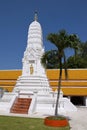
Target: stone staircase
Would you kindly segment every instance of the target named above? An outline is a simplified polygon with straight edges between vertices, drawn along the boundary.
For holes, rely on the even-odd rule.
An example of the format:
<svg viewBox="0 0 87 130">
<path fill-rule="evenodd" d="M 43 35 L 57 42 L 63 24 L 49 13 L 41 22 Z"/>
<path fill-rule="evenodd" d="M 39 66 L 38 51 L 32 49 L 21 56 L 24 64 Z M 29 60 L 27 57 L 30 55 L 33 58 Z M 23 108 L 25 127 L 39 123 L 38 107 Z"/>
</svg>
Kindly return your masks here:
<svg viewBox="0 0 87 130">
<path fill-rule="evenodd" d="M 31 100 L 33 99 L 29 98 L 16 98 L 16 99 L 10 111 L 10 113 L 24 114 L 28 114 L 28 110 L 31 103 Z"/>
</svg>

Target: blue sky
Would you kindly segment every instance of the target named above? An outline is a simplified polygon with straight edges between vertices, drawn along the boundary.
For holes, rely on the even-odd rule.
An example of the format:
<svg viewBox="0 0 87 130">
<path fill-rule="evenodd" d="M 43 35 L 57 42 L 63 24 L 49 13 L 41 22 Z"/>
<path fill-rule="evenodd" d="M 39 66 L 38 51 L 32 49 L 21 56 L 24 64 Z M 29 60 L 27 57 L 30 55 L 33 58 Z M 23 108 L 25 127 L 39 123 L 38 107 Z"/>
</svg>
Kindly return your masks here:
<svg viewBox="0 0 87 130">
<path fill-rule="evenodd" d="M 38 13 L 38 20 L 40 23 L 42 27 L 43 33 L 43 40 L 45 48 L 45 50 L 49 50 L 55 48 L 55 47 L 46 40 L 46 36 L 51 32 L 55 32 L 55 33 L 62 29 L 64 29 L 70 34 L 74 33 L 78 35 L 82 41 L 87 41 L 87 0 L 0 0 L 0 70 L 15 69 L 21 69 L 22 67 L 22 60 L 23 54 L 25 50 L 27 43 L 27 36 L 29 24 L 33 21 L 34 17 L 34 13 L 36 9 Z M 67 51 L 67 55 L 69 55 L 73 52 Z"/>
</svg>

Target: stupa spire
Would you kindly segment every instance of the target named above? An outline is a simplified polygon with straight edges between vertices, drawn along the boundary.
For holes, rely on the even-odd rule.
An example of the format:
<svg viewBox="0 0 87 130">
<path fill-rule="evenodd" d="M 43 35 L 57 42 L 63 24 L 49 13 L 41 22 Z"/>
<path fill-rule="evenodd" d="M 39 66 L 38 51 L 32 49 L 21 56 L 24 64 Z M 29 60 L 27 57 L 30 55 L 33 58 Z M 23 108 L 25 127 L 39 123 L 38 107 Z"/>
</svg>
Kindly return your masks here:
<svg viewBox="0 0 87 130">
<path fill-rule="evenodd" d="M 38 14 L 36 10 L 35 12 L 34 19 L 36 21 L 38 21 L 38 15 L 36 14 Z"/>
</svg>

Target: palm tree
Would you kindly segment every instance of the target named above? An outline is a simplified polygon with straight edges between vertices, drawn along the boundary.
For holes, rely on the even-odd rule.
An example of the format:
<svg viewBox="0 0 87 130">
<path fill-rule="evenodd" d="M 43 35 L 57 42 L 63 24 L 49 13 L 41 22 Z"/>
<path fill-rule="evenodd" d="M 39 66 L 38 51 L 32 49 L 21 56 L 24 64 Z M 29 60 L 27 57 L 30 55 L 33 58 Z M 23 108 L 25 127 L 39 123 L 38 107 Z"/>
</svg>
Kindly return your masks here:
<svg viewBox="0 0 87 130">
<path fill-rule="evenodd" d="M 77 35 L 75 34 L 71 34 L 69 37 L 69 38 L 71 42 L 71 48 L 75 49 L 74 50 L 74 55 L 75 53 L 74 58 L 74 63 L 78 54 L 79 52 L 80 54 L 81 46 L 81 42 Z"/>
<path fill-rule="evenodd" d="M 56 103 L 55 112 L 55 116 L 58 116 L 58 111 L 59 103 L 59 99 L 61 87 L 62 73 L 63 66 L 62 62 L 64 62 L 65 77 L 67 80 L 67 71 L 66 60 L 65 51 L 64 51 L 66 48 L 73 47 L 73 46 L 75 42 L 78 43 L 75 41 L 78 41 L 77 38 L 73 38 L 71 39 L 72 36 L 67 34 L 68 33 L 64 30 L 61 30 L 57 33 L 51 33 L 47 36 L 47 40 L 48 40 L 57 47 L 58 55 L 59 68 L 60 72 L 59 75 L 58 90 Z M 45 61 L 46 61 L 47 52 L 46 55 L 43 55 L 42 59 L 44 59 L 45 56 Z M 42 61 L 43 64 L 43 60 Z"/>
</svg>

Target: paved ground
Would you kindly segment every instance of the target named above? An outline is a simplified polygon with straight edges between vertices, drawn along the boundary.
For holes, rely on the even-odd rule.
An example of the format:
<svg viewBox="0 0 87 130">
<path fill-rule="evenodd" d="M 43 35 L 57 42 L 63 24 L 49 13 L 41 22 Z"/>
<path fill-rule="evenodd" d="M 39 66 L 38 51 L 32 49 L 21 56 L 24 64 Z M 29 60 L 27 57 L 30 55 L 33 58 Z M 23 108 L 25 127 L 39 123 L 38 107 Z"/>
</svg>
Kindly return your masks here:
<svg viewBox="0 0 87 130">
<path fill-rule="evenodd" d="M 70 112 L 63 114 L 67 117 L 68 117 L 71 129 L 69 130 L 87 130 L 87 107 L 78 107 L 76 112 Z M 45 115 L 44 114 L 44 116 L 45 116 Z"/>
<path fill-rule="evenodd" d="M 69 118 L 69 121 L 71 129 L 69 130 L 87 130 L 87 107 L 78 107 L 78 110 L 75 112 L 69 112 L 65 114 L 63 114 Z M 21 114 L 22 115 L 18 114 L 11 114 L 13 113 L 8 114 L 6 113 L 0 112 L 0 115 L 17 116 L 26 117 L 32 117 L 39 118 L 37 117 L 41 118 L 45 118 L 44 117 L 49 115 L 43 115 L 45 114 L 41 115 L 43 114 L 34 113 L 33 115 Z"/>
<path fill-rule="evenodd" d="M 68 116 L 70 120 L 69 120 L 71 128 L 71 130 L 87 130 L 87 107 L 83 108 L 84 107 L 79 107 L 77 111 L 77 112 L 72 113 L 74 112 L 65 114 Z"/>
</svg>

